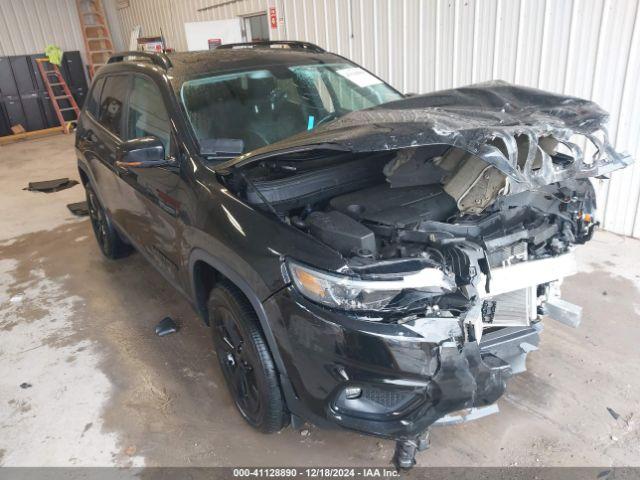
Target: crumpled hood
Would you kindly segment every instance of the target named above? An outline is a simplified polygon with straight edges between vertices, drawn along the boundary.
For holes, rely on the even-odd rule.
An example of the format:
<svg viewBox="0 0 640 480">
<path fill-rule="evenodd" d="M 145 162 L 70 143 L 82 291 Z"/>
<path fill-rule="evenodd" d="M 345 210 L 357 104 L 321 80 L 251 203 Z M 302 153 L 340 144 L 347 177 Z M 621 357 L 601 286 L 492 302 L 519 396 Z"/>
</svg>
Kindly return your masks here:
<svg viewBox="0 0 640 480">
<path fill-rule="evenodd" d="M 523 190 L 569 178 L 581 178 L 603 175 L 633 163 L 628 155 L 616 152 L 609 142 L 605 125 L 609 115 L 593 102 L 581 99 L 513 85 L 500 81 L 486 83 L 410 97 L 373 108 L 352 112 L 325 125 L 243 155 L 218 166 L 215 170 L 222 171 L 279 155 L 316 149 L 331 149 L 356 152 L 372 152 L 432 145 L 449 145 L 470 152 L 503 172 L 511 181 L 511 192 Z M 558 144 L 564 144 L 565 158 L 563 162 L 552 162 L 555 151 L 550 151 Z"/>
</svg>

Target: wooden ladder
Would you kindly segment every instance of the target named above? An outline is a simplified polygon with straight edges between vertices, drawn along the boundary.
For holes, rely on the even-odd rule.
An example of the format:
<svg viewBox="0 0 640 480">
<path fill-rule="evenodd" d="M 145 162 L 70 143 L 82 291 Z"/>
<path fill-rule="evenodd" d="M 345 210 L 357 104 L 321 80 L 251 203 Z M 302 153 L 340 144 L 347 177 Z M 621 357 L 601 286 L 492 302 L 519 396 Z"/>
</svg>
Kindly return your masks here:
<svg viewBox="0 0 640 480">
<path fill-rule="evenodd" d="M 110 56 L 114 54 L 114 49 L 111 34 L 109 29 L 101 0 L 76 0 L 84 40 L 90 80 L 92 79 L 97 69 L 106 64 Z"/>
<path fill-rule="evenodd" d="M 69 133 L 72 123 L 78 120 L 80 113 L 78 106 L 70 91 L 68 86 L 59 69 L 55 64 L 51 64 L 48 58 L 36 58 L 37 65 L 52 103 L 57 117 L 65 133 Z M 69 115 L 73 110 L 74 118 L 65 118 L 65 114 Z M 69 105 L 62 105 L 63 101 Z M 50 65 L 50 69 L 47 65 Z"/>
</svg>

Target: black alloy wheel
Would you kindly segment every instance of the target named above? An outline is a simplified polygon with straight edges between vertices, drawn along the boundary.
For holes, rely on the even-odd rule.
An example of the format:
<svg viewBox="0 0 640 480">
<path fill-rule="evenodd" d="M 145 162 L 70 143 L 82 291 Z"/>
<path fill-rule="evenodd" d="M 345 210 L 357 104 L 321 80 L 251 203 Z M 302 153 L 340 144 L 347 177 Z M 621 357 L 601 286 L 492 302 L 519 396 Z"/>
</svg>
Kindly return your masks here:
<svg viewBox="0 0 640 480">
<path fill-rule="evenodd" d="M 120 258 L 129 254 L 131 250 L 130 246 L 124 242 L 110 221 L 91 184 L 87 183 L 85 187 L 88 209 L 93 230 L 98 244 L 102 252 L 107 258 L 114 259 Z"/>
<path fill-rule="evenodd" d="M 209 315 L 215 349 L 219 364 L 228 387 L 237 408 L 245 420 L 255 428 L 265 433 L 272 433 L 281 429 L 287 424 L 288 418 L 275 367 L 271 355 L 257 323 L 256 315 L 246 298 L 233 286 L 223 282 L 212 290 L 209 302 Z"/>
</svg>

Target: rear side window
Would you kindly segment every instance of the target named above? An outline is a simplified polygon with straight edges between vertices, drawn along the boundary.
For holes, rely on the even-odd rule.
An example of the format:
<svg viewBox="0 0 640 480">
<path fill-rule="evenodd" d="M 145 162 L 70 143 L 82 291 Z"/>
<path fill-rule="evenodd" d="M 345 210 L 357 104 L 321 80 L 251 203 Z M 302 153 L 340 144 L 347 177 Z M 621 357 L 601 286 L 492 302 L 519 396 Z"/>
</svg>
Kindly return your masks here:
<svg viewBox="0 0 640 480">
<path fill-rule="evenodd" d="M 126 94 L 128 89 L 130 77 L 126 76 L 110 76 L 105 79 L 104 87 L 102 91 L 99 115 L 99 123 L 112 133 L 121 138 L 123 137 L 122 132 L 123 107 Z"/>
<path fill-rule="evenodd" d="M 86 105 L 86 111 L 92 114 L 93 117 L 97 119 L 99 111 L 100 101 L 101 92 L 104 85 L 104 78 L 100 78 L 93 84 L 89 98 Z"/>
<path fill-rule="evenodd" d="M 165 152 L 169 153 L 171 133 L 170 121 L 166 107 L 160 91 L 157 85 L 149 79 L 136 76 L 133 80 L 133 86 L 128 103 L 128 121 L 126 137 L 127 140 L 151 136 L 160 139 L 164 145 Z"/>
</svg>

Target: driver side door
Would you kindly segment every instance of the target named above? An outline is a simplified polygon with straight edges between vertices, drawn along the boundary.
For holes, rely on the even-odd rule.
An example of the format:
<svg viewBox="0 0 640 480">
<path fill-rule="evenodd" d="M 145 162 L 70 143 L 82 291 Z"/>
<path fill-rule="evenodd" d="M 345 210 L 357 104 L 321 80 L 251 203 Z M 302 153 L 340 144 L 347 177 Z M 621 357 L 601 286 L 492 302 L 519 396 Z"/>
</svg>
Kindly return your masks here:
<svg viewBox="0 0 640 480">
<path fill-rule="evenodd" d="M 171 121 L 160 88 L 152 78 L 137 73 L 132 79 L 126 109 L 124 132 L 125 141 L 154 137 L 160 140 L 164 147 L 166 165 L 143 168 L 125 165 L 119 167 L 119 177 L 121 182 L 123 195 L 122 201 L 126 206 L 125 228 L 132 240 L 166 277 L 173 283 L 177 282 L 180 261 L 178 247 L 181 227 L 179 221 L 182 203 L 178 198 L 184 190 L 184 182 L 181 178 L 179 164 L 174 155 L 175 144 Z"/>
</svg>

